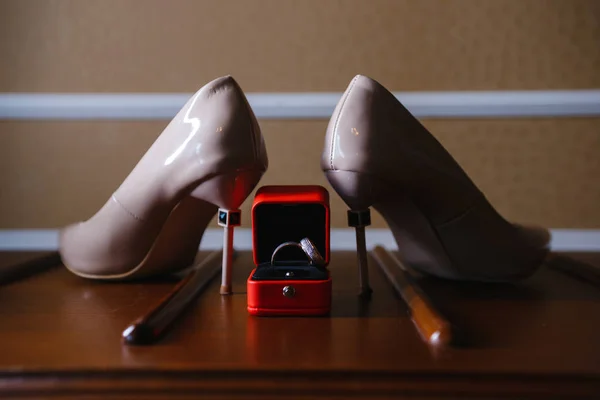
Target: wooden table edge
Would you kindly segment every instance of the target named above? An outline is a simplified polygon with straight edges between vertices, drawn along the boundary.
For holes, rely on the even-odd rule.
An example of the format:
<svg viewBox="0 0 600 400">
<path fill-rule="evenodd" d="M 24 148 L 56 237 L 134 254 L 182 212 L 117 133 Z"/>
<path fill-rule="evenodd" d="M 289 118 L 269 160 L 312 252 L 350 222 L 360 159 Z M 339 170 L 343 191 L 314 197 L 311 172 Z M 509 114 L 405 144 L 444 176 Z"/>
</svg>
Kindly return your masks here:
<svg viewBox="0 0 600 400">
<path fill-rule="evenodd" d="M 441 397 L 455 395 L 507 397 L 522 396 L 566 396 L 570 398 L 600 394 L 600 374 L 530 373 L 489 373 L 483 372 L 459 373 L 415 371 L 406 372 L 369 370 L 271 370 L 159 369 L 117 369 L 113 370 L 91 369 L 87 370 L 35 371 L 0 371 L 0 396 L 20 396 L 99 395 L 103 397 L 121 396 L 129 394 L 144 395 L 164 394 L 170 397 L 186 396 L 192 394 L 237 396 L 246 395 L 281 396 L 283 391 L 299 395 L 308 395 L 320 397 L 353 396 L 365 396 L 374 397 L 404 394 Z"/>
</svg>

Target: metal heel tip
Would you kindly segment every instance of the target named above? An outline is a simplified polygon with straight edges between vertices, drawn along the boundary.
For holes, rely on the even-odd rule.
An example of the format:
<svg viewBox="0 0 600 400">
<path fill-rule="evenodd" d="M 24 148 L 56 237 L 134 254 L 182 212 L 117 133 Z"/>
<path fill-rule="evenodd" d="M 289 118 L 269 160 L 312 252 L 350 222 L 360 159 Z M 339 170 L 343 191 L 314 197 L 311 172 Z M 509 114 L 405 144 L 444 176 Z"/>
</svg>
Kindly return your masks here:
<svg viewBox="0 0 600 400">
<path fill-rule="evenodd" d="M 233 227 L 241 225 L 241 210 L 228 210 L 220 208 L 218 210 L 218 222 L 217 220 L 219 226 L 228 227 Z"/>
<path fill-rule="evenodd" d="M 353 210 L 347 210 L 347 216 L 348 226 L 356 228 L 369 226 L 371 223 L 370 208 L 365 210 L 361 210 L 357 211 Z"/>
<path fill-rule="evenodd" d="M 231 286 L 229 285 L 222 285 L 220 288 L 220 294 L 225 295 L 233 294 L 232 293 Z"/>
</svg>

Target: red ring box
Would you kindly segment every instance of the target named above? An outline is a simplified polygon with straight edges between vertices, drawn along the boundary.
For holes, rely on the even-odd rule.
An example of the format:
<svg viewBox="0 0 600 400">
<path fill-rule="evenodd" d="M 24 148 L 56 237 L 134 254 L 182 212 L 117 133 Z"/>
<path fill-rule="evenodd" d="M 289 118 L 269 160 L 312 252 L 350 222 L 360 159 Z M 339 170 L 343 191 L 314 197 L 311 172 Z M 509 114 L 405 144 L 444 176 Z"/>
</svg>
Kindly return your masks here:
<svg viewBox="0 0 600 400">
<path fill-rule="evenodd" d="M 263 186 L 256 193 L 252 208 L 253 259 L 256 266 L 251 273 L 247 281 L 247 299 L 248 311 L 251 315 L 264 316 L 295 316 L 324 315 L 330 312 L 332 283 L 330 274 L 326 267 L 330 259 L 330 219 L 329 194 L 325 188 L 315 185 L 302 185 L 300 186 Z M 287 247 L 278 252 L 275 267 L 271 263 L 271 257 L 276 247 L 285 242 L 298 242 L 305 237 L 309 238 L 324 258 L 326 266 L 318 267 L 310 264 L 303 251 L 293 246 Z"/>
</svg>

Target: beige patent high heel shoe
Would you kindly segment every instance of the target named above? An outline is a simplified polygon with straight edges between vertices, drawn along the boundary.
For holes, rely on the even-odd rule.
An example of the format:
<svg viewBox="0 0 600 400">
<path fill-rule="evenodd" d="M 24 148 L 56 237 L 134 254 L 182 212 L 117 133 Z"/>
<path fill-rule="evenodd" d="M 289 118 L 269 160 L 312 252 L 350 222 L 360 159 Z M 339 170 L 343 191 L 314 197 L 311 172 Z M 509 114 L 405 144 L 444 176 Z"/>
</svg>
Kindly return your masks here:
<svg viewBox="0 0 600 400">
<path fill-rule="evenodd" d="M 264 141 L 255 117 L 239 85 L 230 77 L 222 77 L 207 84 L 192 97 L 169 124 L 107 203 L 89 220 L 63 228 L 60 235 L 60 253 L 66 267 L 79 276 L 95 279 L 112 280 L 130 279 L 177 271 L 190 265 L 196 255 L 205 228 L 219 208 L 219 225 L 225 225 L 222 293 L 231 292 L 230 274 L 233 226 L 238 225 L 240 218 L 238 208 L 256 185 L 267 168 L 268 164 Z"/>
<path fill-rule="evenodd" d="M 462 169 L 445 149 L 393 95 L 377 82 L 367 77 L 359 75 L 353 79 L 337 106 L 328 126 L 321 166 L 329 182 L 349 207 L 349 225 L 356 227 L 361 287 L 361 293 L 367 294 L 369 290 L 364 229 L 370 222 L 369 207 L 373 207 L 380 212 L 390 227 L 398 244 L 401 257 L 412 267 L 425 273 L 449 279 L 492 281 L 510 281 L 526 277 L 533 273 L 546 255 L 549 235 L 546 229 L 528 228 L 509 223 L 498 214 Z"/>
</svg>

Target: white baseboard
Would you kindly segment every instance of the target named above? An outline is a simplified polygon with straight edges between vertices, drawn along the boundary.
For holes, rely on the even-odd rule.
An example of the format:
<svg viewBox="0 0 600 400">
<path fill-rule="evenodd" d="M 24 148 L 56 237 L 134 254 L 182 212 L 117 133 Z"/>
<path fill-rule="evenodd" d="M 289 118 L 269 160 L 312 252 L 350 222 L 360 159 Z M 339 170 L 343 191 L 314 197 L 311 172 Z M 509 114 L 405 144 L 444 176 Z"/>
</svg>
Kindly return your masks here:
<svg viewBox="0 0 600 400">
<path fill-rule="evenodd" d="M 58 249 L 58 230 L 0 230 L 0 251 L 53 251 Z M 600 251 L 600 229 L 585 230 L 573 229 L 552 229 L 551 249 L 555 251 L 566 251 L 593 252 Z M 355 249 L 355 238 L 353 228 L 331 229 L 331 249 L 335 251 L 351 251 Z M 367 248 L 379 245 L 392 249 L 397 249 L 397 245 L 389 229 L 367 229 Z M 207 230 L 199 248 L 206 250 L 220 249 L 222 245 L 222 230 L 218 228 L 212 228 Z M 251 230 L 246 228 L 237 228 L 235 232 L 235 247 L 240 250 L 251 250 L 252 246 Z"/>
<path fill-rule="evenodd" d="M 436 118 L 528 117 L 600 116 L 600 90 L 592 90 L 486 91 L 422 92 L 395 92 L 396 97 L 417 117 Z M 0 93 L 0 119 L 33 120 L 159 120 L 171 119 L 192 94 L 190 93 Z M 247 97 L 258 118 L 265 119 L 326 119 L 330 117 L 342 93 L 309 93 L 249 93 Z"/>
</svg>

